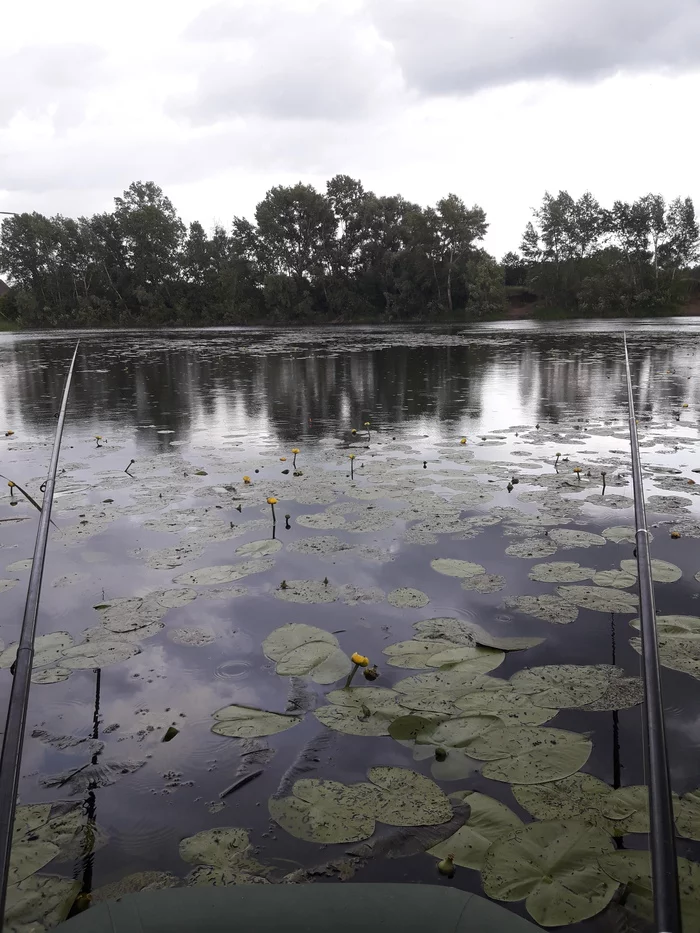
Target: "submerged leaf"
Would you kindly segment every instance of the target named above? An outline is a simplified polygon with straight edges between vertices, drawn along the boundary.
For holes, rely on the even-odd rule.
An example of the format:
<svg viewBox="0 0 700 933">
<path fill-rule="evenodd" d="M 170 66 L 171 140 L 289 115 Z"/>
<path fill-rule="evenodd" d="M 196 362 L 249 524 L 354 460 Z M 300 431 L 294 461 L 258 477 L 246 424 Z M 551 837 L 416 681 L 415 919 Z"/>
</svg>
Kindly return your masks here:
<svg viewBox="0 0 700 933">
<path fill-rule="evenodd" d="M 296 716 L 289 714 L 275 713 L 241 705 L 231 705 L 216 711 L 213 715 L 217 721 L 212 727 L 211 731 L 217 734 L 230 737 L 247 738 L 271 735 L 284 731 L 300 723 L 303 717 Z"/>
<path fill-rule="evenodd" d="M 505 901 L 526 900 L 526 908 L 535 921 L 545 927 L 572 924 L 596 915 L 609 903 L 618 885 L 599 867 L 598 860 L 612 849 L 612 839 L 602 831 L 577 821 L 550 821 L 530 824 L 493 843 L 485 857 L 482 873 L 483 890 L 489 897 Z"/>
</svg>

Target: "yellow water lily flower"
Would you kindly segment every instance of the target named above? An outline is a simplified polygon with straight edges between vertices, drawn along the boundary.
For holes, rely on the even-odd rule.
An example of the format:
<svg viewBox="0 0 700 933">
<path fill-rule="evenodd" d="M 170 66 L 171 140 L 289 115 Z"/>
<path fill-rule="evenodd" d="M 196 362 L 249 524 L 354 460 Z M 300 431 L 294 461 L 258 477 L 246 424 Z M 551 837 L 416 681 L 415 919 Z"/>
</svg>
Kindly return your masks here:
<svg viewBox="0 0 700 933">
<path fill-rule="evenodd" d="M 244 477 L 243 475 L 243 483 L 247 485 L 251 483 L 251 479 L 249 476 L 245 475 Z"/>
<path fill-rule="evenodd" d="M 279 458 L 280 462 L 286 462 L 287 458 L 285 457 L 281 457 Z"/>
<path fill-rule="evenodd" d="M 351 661 L 355 664 L 361 667 L 367 667 L 369 664 L 369 660 L 367 657 L 363 656 L 358 653 L 353 653 L 351 657 Z"/>
<path fill-rule="evenodd" d="M 296 455 L 300 453 L 300 449 L 298 448 L 292 448 L 291 452 Z"/>
<path fill-rule="evenodd" d="M 353 460 L 355 459 L 355 455 L 354 454 L 350 454 L 349 457 L 349 459 Z"/>
<path fill-rule="evenodd" d="M 8 437 L 14 435 L 15 432 L 12 430 L 6 430 L 5 432 L 5 436 Z"/>
<path fill-rule="evenodd" d="M 467 439 L 466 437 L 462 437 L 460 441 L 461 446 L 462 445 L 466 445 L 467 441 Z"/>
<path fill-rule="evenodd" d="M 271 505 L 273 505 L 277 504 L 278 500 L 273 496 L 267 498 L 267 503 Z"/>
</svg>

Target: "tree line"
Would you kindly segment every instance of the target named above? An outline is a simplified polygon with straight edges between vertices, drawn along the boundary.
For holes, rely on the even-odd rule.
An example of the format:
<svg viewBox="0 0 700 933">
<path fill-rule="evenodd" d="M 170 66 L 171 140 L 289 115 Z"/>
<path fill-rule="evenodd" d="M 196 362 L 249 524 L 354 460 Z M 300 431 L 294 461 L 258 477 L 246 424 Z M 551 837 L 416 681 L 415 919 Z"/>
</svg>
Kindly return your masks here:
<svg viewBox="0 0 700 933">
<path fill-rule="evenodd" d="M 229 230 L 217 225 L 210 233 L 197 220 L 186 227 L 161 189 L 152 182 L 133 182 L 110 211 L 76 219 L 25 213 L 6 218 L 0 229 L 0 268 L 13 288 L 0 299 L 0 315 L 21 326 L 194 325 L 392 320 L 465 320 L 505 312 L 508 303 L 528 301 L 594 315 L 674 306 L 686 300 L 694 285 L 692 268 L 698 259 L 698 226 L 690 197 L 666 204 L 660 195 L 649 195 L 631 204 L 617 201 L 610 210 L 602 208 L 589 192 L 576 201 L 566 192 L 546 196 L 525 230 L 520 251 L 507 253 L 500 263 L 481 246 L 488 227 L 485 211 L 451 194 L 426 208 L 398 196 L 378 196 L 347 175 L 338 175 L 329 181 L 323 194 L 307 184 L 273 187 L 256 208 L 254 221 L 235 216 Z"/>
</svg>

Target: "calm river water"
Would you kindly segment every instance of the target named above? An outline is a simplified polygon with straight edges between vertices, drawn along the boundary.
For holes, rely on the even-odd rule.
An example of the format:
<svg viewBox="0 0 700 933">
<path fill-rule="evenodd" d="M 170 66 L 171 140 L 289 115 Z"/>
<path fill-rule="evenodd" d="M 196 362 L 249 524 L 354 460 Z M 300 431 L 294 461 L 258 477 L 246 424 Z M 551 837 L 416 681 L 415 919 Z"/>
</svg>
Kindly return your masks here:
<svg viewBox="0 0 700 933">
<path fill-rule="evenodd" d="M 167 872 L 181 880 L 193 869 L 178 851 L 181 839 L 214 827 L 243 827 L 272 880 L 345 856 L 350 844 L 329 845 L 298 838 L 270 819 L 267 802 L 310 740 L 303 778 L 359 783 L 373 766 L 412 769 L 430 778 L 432 762 L 387 735 L 354 735 L 327 729 L 313 714 L 344 681 L 326 684 L 278 673 L 260 646 L 273 629 L 300 622 L 334 634 L 343 653 L 361 652 L 381 669 L 377 687 L 388 688 L 422 670 L 422 665 L 391 666 L 383 649 L 416 636 L 414 622 L 446 618 L 477 624 L 495 636 L 530 635 L 542 643 L 507 654 L 489 676 L 507 679 L 526 666 L 614 664 L 628 675 L 639 674 L 639 656 L 632 647 L 634 611 L 593 610 L 579 600 L 576 620 L 558 625 L 512 602 L 522 596 L 556 595 L 560 584 L 530 579 L 533 565 L 564 560 L 591 569 L 577 584 L 593 588 L 593 571 L 617 570 L 634 548 L 610 534 L 582 546 L 556 535 L 554 528 L 599 534 L 613 526 L 632 526 L 621 322 L 540 324 L 521 322 L 444 328 L 247 329 L 0 334 L 0 472 L 40 499 L 65 371 L 77 336 L 81 341 L 64 441 L 38 631 L 71 635 L 43 658 L 48 682 L 32 686 L 20 789 L 22 804 L 72 800 L 90 808 L 100 831 L 93 859 L 61 856 L 41 871 L 79 879 L 94 890 L 136 872 Z M 653 557 L 675 564 L 681 578 L 656 585 L 659 614 L 699 616 L 700 526 L 700 318 L 630 324 L 629 338 L 648 496 L 670 497 L 652 500 Z M 581 769 L 615 788 L 643 784 L 640 707 L 596 710 L 572 702 L 545 725 L 589 737 L 593 747 Z M 0 635 L 6 647 L 17 640 L 38 514 L 30 504 L 4 490 L 0 504 Z M 692 673 L 663 668 L 673 788 L 680 796 L 700 785 L 700 683 Z M 354 880 L 447 883 L 481 893 L 480 872 L 461 866 L 451 882 L 437 874 L 435 857 L 421 854 L 401 859 L 372 858 L 355 865 Z M 244 739 L 212 733 L 213 713 L 232 704 L 300 714 L 298 725 L 265 737 Z M 436 782 L 446 794 L 470 789 L 502 801 L 527 823 L 535 818 L 515 799 L 510 782 L 484 776 L 481 760 L 463 778 Z M 130 649 L 96 671 L 82 652 L 63 653 L 101 623 Z M 466 575 L 436 572 L 431 560 L 477 562 L 488 576 L 475 588 L 462 587 Z M 200 568 L 240 566 L 255 564 L 227 576 L 184 578 Z M 678 855 L 700 861 L 700 841 L 679 837 Z M 239 777 L 257 770 L 263 773 L 221 800 L 220 794 Z M 645 849 L 647 835 L 628 832 L 621 841 L 625 849 Z M 0 672 L 0 703 L 4 709 L 10 686 L 9 661 Z M 571 929 L 605 930 L 600 914 Z M 604 592 L 636 593 L 619 578 Z M 161 741 L 170 724 L 179 730 L 172 742 Z M 277 498 L 274 532 L 267 497 Z M 87 764 L 85 782 L 68 776 Z M 527 917 L 523 900 L 506 905 Z"/>
</svg>

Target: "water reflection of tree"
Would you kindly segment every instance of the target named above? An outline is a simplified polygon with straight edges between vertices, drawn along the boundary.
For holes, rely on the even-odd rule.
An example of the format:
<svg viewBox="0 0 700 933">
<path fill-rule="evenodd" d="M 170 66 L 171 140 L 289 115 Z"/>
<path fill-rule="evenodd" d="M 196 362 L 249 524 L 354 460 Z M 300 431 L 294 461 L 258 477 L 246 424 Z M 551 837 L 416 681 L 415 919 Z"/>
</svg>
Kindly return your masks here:
<svg viewBox="0 0 700 933">
<path fill-rule="evenodd" d="M 353 333 L 344 348 L 344 334 L 296 343 L 290 333 L 290 350 L 279 352 L 280 337 L 253 331 L 209 336 L 174 334 L 91 334 L 83 338 L 80 361 L 73 383 L 71 410 L 72 421 L 103 435 L 121 425 L 153 425 L 186 440 L 197 430 L 216 438 L 229 433 L 277 435 L 281 443 L 361 427 L 364 421 L 408 426 L 428 419 L 444 423 L 445 437 L 469 415 L 478 417 L 503 408 L 503 398 L 514 400 L 527 421 L 559 421 L 563 411 L 576 411 L 582 418 L 599 415 L 602 408 L 623 417 L 625 410 L 623 368 L 616 333 L 579 334 L 530 332 L 477 340 L 461 345 L 415 345 L 372 348 L 372 334 Z M 23 425 L 35 433 L 51 430 L 71 341 L 67 338 L 16 341 L 12 349 L 13 365 L 4 368 L 7 424 Z M 633 347 L 639 411 L 668 411 L 668 398 L 687 399 L 687 351 L 667 339 Z M 154 452 L 167 449 L 172 435 L 143 431 L 137 436 L 140 447 Z"/>
</svg>

